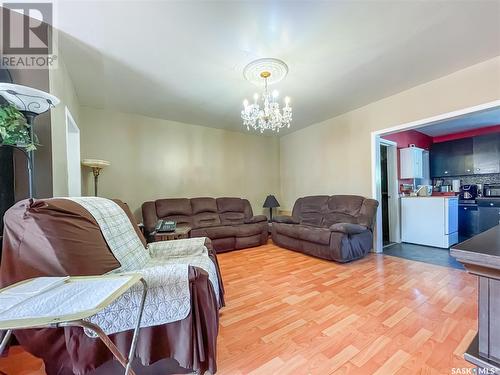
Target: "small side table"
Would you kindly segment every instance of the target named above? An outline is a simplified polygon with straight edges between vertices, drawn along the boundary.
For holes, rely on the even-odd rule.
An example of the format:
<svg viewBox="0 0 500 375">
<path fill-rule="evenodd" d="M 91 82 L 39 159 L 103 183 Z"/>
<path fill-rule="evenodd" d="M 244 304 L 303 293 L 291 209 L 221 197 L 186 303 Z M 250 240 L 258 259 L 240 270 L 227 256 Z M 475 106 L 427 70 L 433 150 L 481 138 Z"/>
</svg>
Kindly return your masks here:
<svg viewBox="0 0 500 375">
<path fill-rule="evenodd" d="M 172 240 L 183 239 L 188 238 L 190 232 L 192 228 L 189 226 L 178 226 L 175 231 L 169 232 L 154 232 L 152 233 L 155 242 L 162 241 L 167 241 Z"/>
<path fill-rule="evenodd" d="M 82 304 L 77 311 L 71 306 L 61 306 L 57 314 L 42 307 L 36 316 L 32 316 L 16 318 L 4 318 L 4 312 L 0 313 L 0 331 L 6 331 L 0 343 L 0 353 L 3 352 L 9 341 L 13 330 L 20 329 L 43 328 L 79 327 L 93 331 L 125 369 L 125 375 L 136 375 L 131 366 L 137 343 L 147 290 L 147 284 L 140 273 L 126 273 L 97 276 L 71 276 L 61 285 L 51 289 L 53 298 L 60 298 L 72 290 L 66 287 L 76 283 L 80 284 L 80 294 L 83 300 L 87 302 Z M 139 281 L 143 286 L 142 296 L 138 308 L 137 318 L 128 356 L 122 353 L 99 326 L 84 319 L 86 319 L 102 310 L 113 302 Z M 116 280 L 115 284 L 111 286 L 100 286 L 105 288 L 105 297 L 97 303 L 88 302 L 91 298 L 95 293 L 96 282 L 102 282 L 108 280 Z M 24 304 L 36 304 L 37 299 L 42 301 L 45 297 L 44 291 L 23 300 L 9 310 Z M 37 279 L 37 278 L 22 281 L 0 290 L 0 296 L 4 296 L 10 290 Z"/>
</svg>

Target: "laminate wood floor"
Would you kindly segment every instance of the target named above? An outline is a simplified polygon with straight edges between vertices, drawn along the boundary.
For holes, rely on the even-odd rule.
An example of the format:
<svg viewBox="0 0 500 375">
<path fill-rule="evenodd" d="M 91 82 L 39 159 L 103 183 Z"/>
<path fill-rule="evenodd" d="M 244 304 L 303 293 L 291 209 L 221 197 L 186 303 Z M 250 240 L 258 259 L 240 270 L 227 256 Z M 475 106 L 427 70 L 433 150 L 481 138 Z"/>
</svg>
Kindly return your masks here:
<svg viewBox="0 0 500 375">
<path fill-rule="evenodd" d="M 222 310 L 218 355 L 219 374 L 378 374 L 451 374 L 454 367 L 462 368 L 471 367 L 461 356 L 476 333 L 477 325 L 477 279 L 463 271 L 394 257 L 372 254 L 361 260 L 346 264 L 340 264 L 316 259 L 269 244 L 258 248 L 219 255 L 227 298 L 227 306 Z"/>
<path fill-rule="evenodd" d="M 218 255 L 225 286 L 227 306 L 221 311 L 220 330 L 218 345 L 218 374 L 298 374 L 378 374 L 452 374 L 452 368 L 472 368 L 461 356 L 477 331 L 477 279 L 463 271 L 394 257 L 372 254 L 361 260 L 347 264 L 339 264 L 310 257 L 269 244 L 265 246 Z M 42 362 L 16 348 L 7 358 L 0 359 L 0 371 L 10 375 L 44 375 Z"/>
</svg>

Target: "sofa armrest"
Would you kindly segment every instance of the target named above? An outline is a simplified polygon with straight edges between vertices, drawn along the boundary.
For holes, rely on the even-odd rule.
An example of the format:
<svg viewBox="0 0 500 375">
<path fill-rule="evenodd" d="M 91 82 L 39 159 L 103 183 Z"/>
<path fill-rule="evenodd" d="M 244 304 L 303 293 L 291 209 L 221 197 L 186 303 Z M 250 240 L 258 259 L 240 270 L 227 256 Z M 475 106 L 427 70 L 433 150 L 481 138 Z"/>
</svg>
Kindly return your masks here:
<svg viewBox="0 0 500 375">
<path fill-rule="evenodd" d="M 246 225 L 247 224 L 263 222 L 267 221 L 267 217 L 264 215 L 257 215 L 245 220 Z"/>
<path fill-rule="evenodd" d="M 329 227 L 330 231 L 339 232 L 344 233 L 350 235 L 362 233 L 368 230 L 369 229 L 365 226 L 357 224 L 347 223 L 337 223 L 335 224 L 334 224 Z"/>
<path fill-rule="evenodd" d="M 299 224 L 299 221 L 294 218 L 295 217 L 289 216 L 277 216 L 273 218 L 273 222 L 287 224 Z"/>
<path fill-rule="evenodd" d="M 156 214 L 156 207 L 155 202 L 151 201 L 147 201 L 149 202 L 144 202 L 142 205 L 142 210 L 143 222 L 146 235 L 147 235 L 154 231 L 155 226 L 157 222 L 158 218 Z"/>
</svg>

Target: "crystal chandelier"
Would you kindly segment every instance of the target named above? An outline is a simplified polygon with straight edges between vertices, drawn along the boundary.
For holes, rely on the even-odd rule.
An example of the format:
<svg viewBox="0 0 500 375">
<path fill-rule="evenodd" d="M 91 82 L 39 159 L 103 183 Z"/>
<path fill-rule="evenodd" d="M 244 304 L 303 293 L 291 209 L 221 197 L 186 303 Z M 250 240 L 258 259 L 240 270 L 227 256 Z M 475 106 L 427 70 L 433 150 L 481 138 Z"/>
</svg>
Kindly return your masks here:
<svg viewBox="0 0 500 375">
<path fill-rule="evenodd" d="M 289 97 L 285 97 L 284 102 L 284 107 L 280 111 L 280 105 L 277 100 L 279 95 L 278 90 L 273 90 L 271 94 L 268 90 L 268 81 L 275 83 L 284 78 L 288 72 L 288 68 L 285 63 L 279 59 L 260 59 L 250 63 L 245 69 L 244 74 L 245 78 L 251 82 L 259 84 L 263 81 L 264 91 L 260 97 L 256 92 L 253 97 L 254 101 L 251 105 L 246 98 L 243 102 L 244 109 L 241 112 L 241 118 L 248 131 L 251 128 L 258 130 L 262 133 L 266 130 L 279 132 L 283 128 L 289 128 L 292 120 L 292 110 Z M 272 78 L 271 70 L 274 73 Z"/>
</svg>

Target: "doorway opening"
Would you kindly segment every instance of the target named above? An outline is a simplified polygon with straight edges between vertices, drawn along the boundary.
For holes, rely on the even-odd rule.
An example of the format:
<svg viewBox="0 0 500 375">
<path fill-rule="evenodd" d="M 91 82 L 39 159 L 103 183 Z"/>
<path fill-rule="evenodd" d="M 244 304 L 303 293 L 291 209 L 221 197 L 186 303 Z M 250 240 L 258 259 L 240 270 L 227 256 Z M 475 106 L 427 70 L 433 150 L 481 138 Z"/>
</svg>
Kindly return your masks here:
<svg viewBox="0 0 500 375">
<path fill-rule="evenodd" d="M 81 182 L 80 149 L 80 131 L 68 108 L 65 108 L 66 126 L 66 142 L 67 164 L 67 176 L 68 196 L 73 197 L 81 196 Z"/>
<path fill-rule="evenodd" d="M 392 210 L 390 197 L 395 197 L 397 201 L 395 214 L 400 215 L 402 219 L 404 215 L 400 212 L 400 201 L 399 197 L 436 195 L 441 194 L 458 196 L 458 191 L 462 185 L 475 184 L 479 186 L 488 183 L 500 183 L 500 173 L 485 174 L 483 167 L 473 169 L 481 172 L 479 177 L 472 173 L 471 167 L 465 168 L 461 176 L 447 166 L 441 175 L 436 170 L 439 160 L 438 147 L 433 145 L 456 140 L 461 143 L 463 138 L 469 138 L 466 144 L 471 144 L 472 136 L 494 132 L 498 132 L 497 128 L 500 124 L 497 115 L 500 110 L 500 100 L 491 102 L 387 128 L 372 132 L 372 196 L 380 202 L 380 208 L 377 212 L 374 234 L 374 252 L 381 252 L 388 241 L 393 243 L 391 232 L 393 228 L 391 221 Z M 487 155 L 498 168 L 498 157 L 490 157 L 493 149 L 485 153 L 479 153 L 479 138 L 477 144 L 473 143 L 473 155 L 469 152 L 464 154 L 465 158 L 456 158 L 453 153 L 447 152 L 442 153 L 447 157 L 448 162 L 460 161 L 478 163 L 482 161 L 482 154 Z M 397 133 L 410 133 L 422 133 L 425 139 L 430 138 L 434 158 L 430 157 L 429 149 L 424 146 L 420 145 L 424 140 L 411 141 L 406 138 L 395 143 L 396 139 L 389 140 L 384 138 Z M 405 154 L 404 173 L 398 173 L 398 145 L 404 148 L 414 147 L 413 158 L 408 158 Z M 396 164 L 394 175 L 390 177 L 389 156 L 391 148 L 385 144 L 389 142 L 394 144 Z M 403 222 L 398 215 L 398 221 L 399 239 L 393 242 L 401 242 L 404 237 Z M 435 226 L 445 235 L 449 236 L 449 228 L 444 221 L 444 225 Z M 393 196 L 390 192 L 391 181 L 395 182 L 396 189 Z M 406 218 L 415 218 L 416 216 L 406 214 Z M 385 178 L 388 182 L 386 194 L 385 190 Z M 424 240 L 429 240 L 431 236 L 422 236 Z M 425 218 L 418 222 L 427 223 Z M 413 179 L 411 185 L 408 179 Z M 436 245 L 426 245 L 425 248 Z M 403 170 L 403 161 L 400 166 Z M 382 159 L 387 158 L 387 163 Z"/>
<path fill-rule="evenodd" d="M 398 191 L 397 170 L 397 144 L 391 141 L 381 139 L 379 150 L 380 166 L 380 182 L 381 198 L 380 202 L 382 225 L 382 243 L 383 247 L 389 246 L 400 241 L 399 216 Z"/>
</svg>

